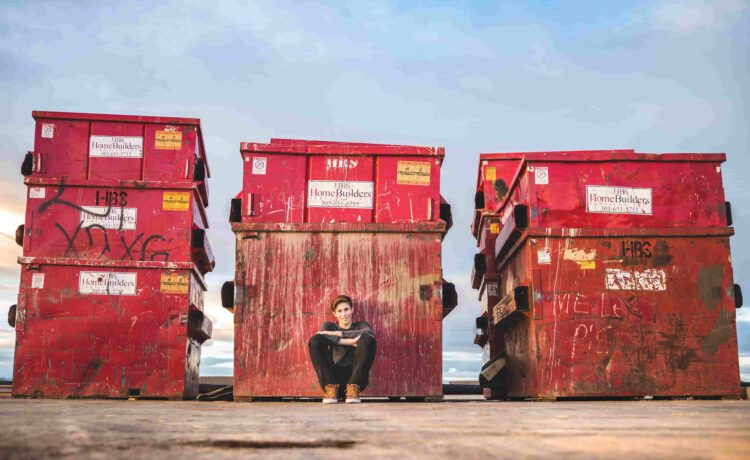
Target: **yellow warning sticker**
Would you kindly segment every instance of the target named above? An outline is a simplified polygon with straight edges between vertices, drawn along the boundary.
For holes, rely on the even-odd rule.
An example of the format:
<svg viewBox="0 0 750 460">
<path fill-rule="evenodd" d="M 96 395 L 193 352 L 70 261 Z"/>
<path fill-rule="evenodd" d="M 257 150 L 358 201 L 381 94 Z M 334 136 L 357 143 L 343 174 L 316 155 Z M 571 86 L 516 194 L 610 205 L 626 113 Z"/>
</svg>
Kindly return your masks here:
<svg viewBox="0 0 750 460">
<path fill-rule="evenodd" d="M 190 192 L 179 192 L 165 191 L 163 194 L 163 204 L 162 209 L 168 211 L 185 211 L 189 210 L 190 202 Z"/>
<path fill-rule="evenodd" d="M 189 293 L 190 281 L 190 275 L 186 273 L 185 274 L 177 273 L 162 273 L 161 276 L 160 290 L 162 293 L 177 294 L 185 294 Z"/>
<path fill-rule="evenodd" d="M 494 167 L 486 167 L 485 172 L 485 180 L 489 181 L 493 181 L 496 180 L 496 168 Z"/>
<path fill-rule="evenodd" d="M 182 132 L 174 130 L 158 130 L 155 134 L 155 149 L 177 150 L 181 149 L 182 145 Z"/>
<path fill-rule="evenodd" d="M 425 186 L 430 184 L 431 170 L 430 172 L 431 162 L 399 161 L 397 161 L 397 184 L 412 185 L 421 185 Z"/>
<path fill-rule="evenodd" d="M 490 233 L 493 234 L 499 234 L 500 230 L 500 224 L 498 223 L 490 223 Z"/>
</svg>

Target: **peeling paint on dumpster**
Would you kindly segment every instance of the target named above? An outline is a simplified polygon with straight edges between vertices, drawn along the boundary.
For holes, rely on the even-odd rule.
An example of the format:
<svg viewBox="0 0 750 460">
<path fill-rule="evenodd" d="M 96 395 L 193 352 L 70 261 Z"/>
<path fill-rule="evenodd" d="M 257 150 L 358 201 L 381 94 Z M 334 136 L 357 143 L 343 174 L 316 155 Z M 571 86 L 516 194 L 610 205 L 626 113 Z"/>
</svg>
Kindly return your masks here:
<svg viewBox="0 0 750 460">
<path fill-rule="evenodd" d="M 318 397 L 322 394 L 308 355 L 308 341 L 323 322 L 334 320 L 329 308 L 330 300 L 342 293 L 354 298 L 356 320 L 366 320 L 373 326 L 377 343 L 377 354 L 365 396 L 442 397 L 442 291 L 441 242 L 447 227 L 441 216 L 439 182 L 443 148 L 273 139 L 270 144 L 241 143 L 245 166 L 244 185 L 234 209 L 232 227 L 237 239 L 234 318 L 235 332 L 234 397 L 238 400 L 266 397 Z"/>
<path fill-rule="evenodd" d="M 679 230 L 659 229 L 639 235 L 616 230 L 585 230 L 574 237 L 566 236 L 564 231 L 529 230 L 515 252 L 501 267 L 501 296 L 510 296 L 518 286 L 527 286 L 534 296 L 527 312 L 514 308 L 492 319 L 503 331 L 508 352 L 509 394 L 513 397 L 553 398 L 557 397 L 668 396 L 719 396 L 740 395 L 732 273 L 728 237 L 734 232 L 730 229 L 717 229 L 700 234 Z M 663 264 L 651 255 L 622 253 L 634 241 L 652 247 L 663 245 L 669 248 L 670 262 Z M 589 269 L 582 268 L 578 262 L 565 257 L 572 250 L 596 255 L 591 261 L 597 265 Z M 537 253 L 543 247 L 550 255 L 550 263 L 539 263 Z M 702 275 L 708 269 L 713 276 Z"/>
</svg>

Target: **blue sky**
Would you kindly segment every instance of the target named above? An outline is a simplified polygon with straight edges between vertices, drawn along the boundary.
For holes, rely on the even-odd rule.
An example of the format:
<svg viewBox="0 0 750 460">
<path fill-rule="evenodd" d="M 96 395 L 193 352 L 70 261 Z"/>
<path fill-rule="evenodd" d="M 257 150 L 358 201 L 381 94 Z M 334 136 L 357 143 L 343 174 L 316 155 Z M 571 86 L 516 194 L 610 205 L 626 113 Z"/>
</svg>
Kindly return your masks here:
<svg viewBox="0 0 750 460">
<path fill-rule="evenodd" d="M 210 275 L 207 312 L 216 325 L 215 338 L 203 351 L 203 375 L 231 374 L 232 316 L 221 308 L 218 295 L 220 283 L 233 277 L 233 236 L 226 222 L 228 201 L 241 187 L 239 141 L 267 141 L 271 136 L 446 146 L 443 174 L 443 195 L 453 204 L 455 226 L 444 241 L 444 273 L 460 290 L 460 307 L 444 321 L 444 378 L 475 378 L 481 363 L 479 350 L 473 343 L 473 320 L 480 307 L 468 283 L 475 243 L 469 232 L 478 154 L 487 151 L 629 148 L 647 152 L 726 152 L 729 160 L 723 169 L 727 198 L 733 202 L 736 234 L 732 241 L 735 281 L 750 290 L 750 246 L 745 235 L 750 226 L 750 189 L 743 175 L 750 169 L 748 152 L 750 5 L 745 1 L 680 2 L 526 2 L 504 5 L 499 2 L 237 2 L 3 2 L 0 6 L 0 201 L 0 315 L 16 300 L 19 272 L 15 259 L 21 253 L 10 237 L 22 220 L 25 192 L 18 169 L 24 153 L 33 147 L 32 109 L 201 117 L 212 170 L 209 238 L 217 258 L 217 269 Z M 742 374 L 750 381 L 750 307 L 737 311 Z M 0 322 L 0 377 L 12 375 L 13 330 Z"/>
</svg>

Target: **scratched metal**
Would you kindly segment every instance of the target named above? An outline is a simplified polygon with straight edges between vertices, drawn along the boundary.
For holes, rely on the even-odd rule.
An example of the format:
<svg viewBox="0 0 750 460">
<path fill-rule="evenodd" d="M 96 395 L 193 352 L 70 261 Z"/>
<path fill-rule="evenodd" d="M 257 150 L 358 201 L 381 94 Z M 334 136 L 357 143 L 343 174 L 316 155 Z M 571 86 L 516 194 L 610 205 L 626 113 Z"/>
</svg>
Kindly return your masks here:
<svg viewBox="0 0 750 460">
<path fill-rule="evenodd" d="M 242 142 L 241 149 L 244 165 L 242 199 L 242 222 L 261 222 L 312 223 L 335 222 L 380 223 L 438 221 L 440 206 L 440 169 L 444 155 L 443 147 L 426 147 L 280 139 L 273 139 L 269 144 Z M 309 197 L 311 182 L 322 183 L 371 184 L 372 190 L 371 202 L 360 203 L 359 207 L 333 207 L 311 206 Z M 404 183 L 403 177 L 399 179 L 398 171 L 410 165 L 418 164 L 427 173 L 411 183 Z"/>
<path fill-rule="evenodd" d="M 444 148 L 284 139 L 272 139 L 268 144 L 242 143 L 240 148 L 244 165 L 241 222 L 232 225 L 237 237 L 234 394 L 237 399 L 268 396 L 315 397 L 321 393 L 308 356 L 307 342 L 323 321 L 334 320 L 327 305 L 334 296 L 344 293 L 354 297 L 356 316 L 373 324 L 377 340 L 377 354 L 366 396 L 441 396 L 441 344 L 442 295 L 441 242 L 447 228 L 440 218 L 440 168 L 444 155 Z M 335 198 L 327 198 L 335 187 Z"/>
<path fill-rule="evenodd" d="M 529 231 L 502 264 L 500 298 L 508 299 L 517 286 L 529 286 L 532 292 L 529 312 L 502 310 L 503 299 L 495 305 L 495 320 L 503 330 L 508 360 L 508 384 L 510 397 L 554 398 L 559 397 L 699 396 L 740 395 L 733 285 L 729 240 L 732 229 L 710 229 L 542 230 Z"/>
<path fill-rule="evenodd" d="M 147 181 L 166 181 L 172 183 L 192 183 L 197 180 L 206 207 L 208 195 L 205 179 L 209 174 L 199 119 L 188 118 L 93 114 L 35 111 L 31 113 L 36 121 L 34 148 L 32 153 L 34 169 L 31 177 L 59 179 L 64 177 L 70 180 Z M 92 136 L 117 137 L 141 143 L 140 155 L 135 151 L 129 153 L 130 157 L 97 156 L 90 151 Z M 201 177 L 201 169 L 205 169 L 205 177 Z"/>
<path fill-rule="evenodd" d="M 722 184 L 721 165 L 725 160 L 725 154 L 645 154 L 628 151 L 608 152 L 566 152 L 526 153 L 504 199 L 500 200 L 497 209 L 504 223 L 512 214 L 514 206 L 521 204 L 529 207 L 529 225 L 533 228 L 649 228 L 672 227 L 719 227 L 727 225 L 725 198 Z"/>
<path fill-rule="evenodd" d="M 441 290 L 441 236 L 444 224 L 421 224 L 421 231 L 410 231 L 408 224 L 401 224 L 400 229 L 363 223 L 350 232 L 338 225 L 319 226 L 318 231 L 293 231 L 279 231 L 286 225 L 279 225 L 276 231 L 262 231 L 269 226 L 259 225 L 261 231 L 251 232 L 252 223 L 234 227 L 237 234 L 237 264 L 236 281 L 234 395 L 238 399 L 268 396 L 315 397 L 321 394 L 308 354 L 307 342 L 322 322 L 335 320 L 329 309 L 329 300 L 344 292 L 355 300 L 355 320 L 366 320 L 373 325 L 377 341 L 377 352 L 369 386 L 364 394 L 368 396 L 441 396 L 442 313 Z"/>
<path fill-rule="evenodd" d="M 13 381 L 13 395 L 27 397 L 93 397 L 124 398 L 132 395 L 173 399 L 194 398 L 198 390 L 200 344 L 187 324 L 192 311 L 202 318 L 204 284 L 199 273 L 188 268 L 174 269 L 161 262 L 150 262 L 148 269 L 137 262 L 118 267 L 110 263 L 74 261 L 70 265 L 59 259 L 55 264 L 42 263 L 41 259 L 24 259 L 18 303 Z M 118 280 L 103 284 L 96 277 L 103 274 Z M 81 277 L 95 284 L 87 286 Z"/>
<path fill-rule="evenodd" d="M 25 180 L 28 190 L 24 240 L 24 256 L 63 257 L 90 260 L 171 261 L 194 261 L 203 274 L 212 270 L 215 263 L 210 247 L 203 238 L 201 247 L 191 248 L 191 234 L 196 229 L 205 229 L 208 225 L 197 187 L 189 184 L 145 183 L 101 181 L 72 181 L 30 178 Z"/>
</svg>

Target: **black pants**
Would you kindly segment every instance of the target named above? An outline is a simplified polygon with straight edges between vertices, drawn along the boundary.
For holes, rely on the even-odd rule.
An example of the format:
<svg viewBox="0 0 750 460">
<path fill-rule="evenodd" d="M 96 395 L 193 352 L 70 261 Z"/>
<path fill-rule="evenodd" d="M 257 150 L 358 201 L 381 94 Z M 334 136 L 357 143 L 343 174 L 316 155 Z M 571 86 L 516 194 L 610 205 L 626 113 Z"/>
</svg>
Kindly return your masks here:
<svg viewBox="0 0 750 460">
<path fill-rule="evenodd" d="M 334 363 L 329 343 L 323 336 L 316 334 L 311 337 L 308 344 L 310 357 L 322 390 L 329 384 L 338 384 L 341 392 L 347 384 L 356 384 L 363 391 L 369 382 L 369 373 L 374 361 L 376 346 L 375 338 L 365 334 L 360 337 L 358 345 L 354 350 L 354 356 L 352 366 L 339 366 Z"/>
</svg>

